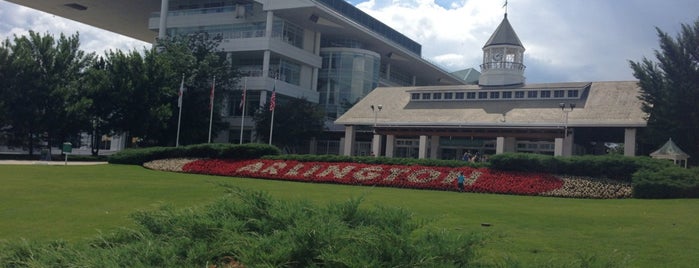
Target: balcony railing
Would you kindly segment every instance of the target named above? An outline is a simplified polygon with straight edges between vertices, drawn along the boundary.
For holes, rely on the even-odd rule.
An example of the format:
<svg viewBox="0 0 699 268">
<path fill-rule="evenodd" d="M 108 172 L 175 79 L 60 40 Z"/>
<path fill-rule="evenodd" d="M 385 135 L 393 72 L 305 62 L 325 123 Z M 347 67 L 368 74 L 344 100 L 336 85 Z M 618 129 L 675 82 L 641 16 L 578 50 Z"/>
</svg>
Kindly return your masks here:
<svg viewBox="0 0 699 268">
<path fill-rule="evenodd" d="M 512 62 L 488 62 L 480 65 L 481 69 L 481 70 L 498 69 L 514 70 L 523 71 L 526 67 L 526 66 L 520 63 Z"/>
</svg>

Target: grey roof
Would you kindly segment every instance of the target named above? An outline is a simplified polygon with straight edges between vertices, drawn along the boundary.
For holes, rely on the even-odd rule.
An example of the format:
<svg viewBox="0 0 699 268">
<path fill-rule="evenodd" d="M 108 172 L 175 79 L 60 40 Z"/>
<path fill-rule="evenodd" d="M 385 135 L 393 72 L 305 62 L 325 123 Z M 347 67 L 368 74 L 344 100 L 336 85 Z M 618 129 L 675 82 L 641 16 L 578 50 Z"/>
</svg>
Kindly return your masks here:
<svg viewBox="0 0 699 268">
<path fill-rule="evenodd" d="M 559 107 L 560 102 L 576 103 L 576 108 L 569 113 L 568 126 L 573 127 L 643 127 L 647 126 L 646 115 L 641 109 L 640 88 L 637 81 L 624 81 L 622 82 L 562 83 L 532 84 L 508 87 L 491 87 L 485 88 L 475 85 L 417 87 L 379 87 L 374 90 L 334 122 L 338 124 L 349 125 L 372 125 L 374 121 L 374 114 L 370 108 L 371 105 L 383 104 L 383 108 L 377 115 L 377 125 L 388 127 L 426 126 L 445 127 L 525 127 L 557 128 L 563 125 L 564 114 Z M 510 88 L 521 89 L 587 88 L 581 97 L 574 100 L 549 99 L 519 100 L 490 100 L 486 101 L 470 100 L 411 101 L 410 93 L 416 91 L 485 91 Z"/>
<path fill-rule="evenodd" d="M 661 159 L 684 160 L 686 160 L 690 156 L 684 152 L 670 139 L 661 147 L 661 148 L 657 150 L 650 154 L 651 157 Z"/>
<path fill-rule="evenodd" d="M 480 72 L 473 68 L 469 68 L 465 69 L 453 72 L 451 74 L 459 78 L 464 81 L 468 84 L 476 84 L 478 81 L 480 77 Z"/>
<path fill-rule="evenodd" d="M 507 14 L 505 14 L 504 18 L 493 34 L 491 36 L 484 46 L 484 48 L 489 46 L 496 45 L 513 45 L 523 47 L 521 42 L 507 18 Z"/>
</svg>

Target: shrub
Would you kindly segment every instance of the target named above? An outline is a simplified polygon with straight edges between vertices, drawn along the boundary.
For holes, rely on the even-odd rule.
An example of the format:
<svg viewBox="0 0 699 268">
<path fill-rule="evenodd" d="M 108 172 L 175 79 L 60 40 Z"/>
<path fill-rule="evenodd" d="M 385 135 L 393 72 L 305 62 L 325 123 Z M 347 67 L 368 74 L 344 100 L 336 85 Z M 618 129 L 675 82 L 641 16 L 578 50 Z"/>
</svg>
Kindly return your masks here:
<svg viewBox="0 0 699 268">
<path fill-rule="evenodd" d="M 525 153 L 508 153 L 491 156 L 489 163 L 491 168 L 499 170 L 514 171 L 546 172 L 548 173 L 607 178 L 621 181 L 630 182 L 634 173 L 640 170 L 660 170 L 673 166 L 667 161 L 657 160 L 646 157 L 628 157 L 617 155 L 592 156 L 588 155 L 584 156 L 558 157 Z"/>
<path fill-rule="evenodd" d="M 633 193 L 634 197 L 641 198 L 695 198 L 699 197 L 699 169 L 685 169 L 678 167 L 670 167 L 659 170 L 642 170 L 633 175 L 633 180 L 634 186 Z"/>
<path fill-rule="evenodd" d="M 59 249 L 49 246 L 22 243 L 5 245 L 0 244 L 0 266 L 7 267 L 19 263 L 26 263 L 34 267 L 55 266 L 68 267 L 91 266 L 138 267 L 232 267 L 234 263 L 252 267 L 466 267 L 474 262 L 475 250 L 484 241 L 477 236 L 432 229 L 425 223 L 413 219 L 410 212 L 404 209 L 380 207 L 367 208 L 362 205 L 362 198 L 320 206 L 307 201 L 285 201 L 272 199 L 268 193 L 231 189 L 231 194 L 203 208 L 177 210 L 167 207 L 151 212 L 139 212 L 132 216 L 138 225 L 133 229 L 124 229 L 93 241 L 89 247 L 81 247 L 64 245 Z"/>
<path fill-rule="evenodd" d="M 108 162 L 114 164 L 122 164 L 141 165 L 146 162 L 154 160 L 172 158 L 215 158 L 238 159 L 252 159 L 259 158 L 266 155 L 280 154 L 280 150 L 273 146 L 262 144 L 245 144 L 241 145 L 213 143 L 215 144 L 202 144 L 179 147 L 156 147 L 133 149 L 126 149 L 116 153 L 108 158 Z"/>
<path fill-rule="evenodd" d="M 267 155 L 263 157 L 263 159 L 276 160 L 290 160 L 304 162 L 342 162 L 359 163 L 372 164 L 395 165 L 413 165 L 432 166 L 455 167 L 483 167 L 488 165 L 485 163 L 478 163 L 456 160 L 445 160 L 425 159 L 403 158 L 374 157 L 370 156 L 351 156 L 329 155 Z"/>
</svg>

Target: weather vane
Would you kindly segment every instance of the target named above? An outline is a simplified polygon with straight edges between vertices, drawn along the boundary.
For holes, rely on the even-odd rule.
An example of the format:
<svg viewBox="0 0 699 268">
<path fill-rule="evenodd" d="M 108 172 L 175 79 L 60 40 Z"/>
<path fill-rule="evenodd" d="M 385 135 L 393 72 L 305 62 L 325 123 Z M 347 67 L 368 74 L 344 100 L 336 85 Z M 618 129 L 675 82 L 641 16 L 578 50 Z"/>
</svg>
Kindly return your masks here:
<svg viewBox="0 0 699 268">
<path fill-rule="evenodd" d="M 508 4 L 508 0 L 505 0 L 505 4 L 504 2 L 503 8 L 505 8 L 505 14 L 507 14 L 508 10 L 507 8 Z"/>
</svg>

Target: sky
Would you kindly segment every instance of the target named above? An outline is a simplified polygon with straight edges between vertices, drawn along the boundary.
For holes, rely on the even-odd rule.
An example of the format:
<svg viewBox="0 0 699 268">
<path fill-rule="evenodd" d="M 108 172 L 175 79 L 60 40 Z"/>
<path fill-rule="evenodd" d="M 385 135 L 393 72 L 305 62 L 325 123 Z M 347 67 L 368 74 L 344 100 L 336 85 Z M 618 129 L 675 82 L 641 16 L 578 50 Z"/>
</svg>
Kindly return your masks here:
<svg viewBox="0 0 699 268">
<path fill-rule="evenodd" d="M 695 0 L 509 0 L 504 8 L 505 0 L 347 0 L 353 5 L 422 45 L 422 57 L 450 72 L 472 67 L 478 70 L 482 60 L 482 47 L 501 21 L 506 10 L 510 22 L 525 47 L 525 74 L 527 83 L 613 81 L 635 80 L 629 65 L 629 60 L 638 61 L 645 57 L 655 60 L 654 51 L 659 49 L 656 27 L 675 37 L 683 24 L 692 24 L 699 19 L 699 1 Z M 37 32 L 70 35 L 79 32 L 83 51 L 102 53 L 110 49 L 140 50 L 151 45 L 140 41 L 0 0 L 0 39 L 11 38 L 15 35 L 24 35 L 31 29 Z"/>
</svg>

